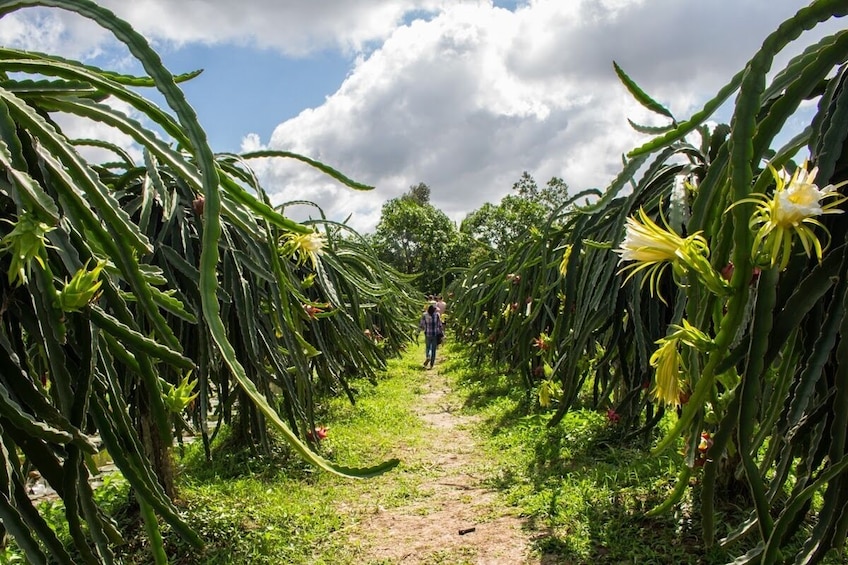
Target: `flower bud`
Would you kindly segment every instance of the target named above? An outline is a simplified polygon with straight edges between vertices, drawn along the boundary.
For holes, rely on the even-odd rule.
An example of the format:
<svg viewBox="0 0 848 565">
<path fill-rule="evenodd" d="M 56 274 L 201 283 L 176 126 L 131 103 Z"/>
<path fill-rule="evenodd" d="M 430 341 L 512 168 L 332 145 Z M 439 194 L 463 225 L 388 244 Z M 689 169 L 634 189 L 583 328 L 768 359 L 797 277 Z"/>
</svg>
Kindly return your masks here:
<svg viewBox="0 0 848 565">
<path fill-rule="evenodd" d="M 62 311 L 67 312 L 79 311 L 86 307 L 91 302 L 99 296 L 102 282 L 99 278 L 101 272 L 107 263 L 105 260 L 100 260 L 91 271 L 87 270 L 88 263 L 76 272 L 70 281 L 66 283 L 62 290 L 58 293 L 58 306 Z"/>
</svg>

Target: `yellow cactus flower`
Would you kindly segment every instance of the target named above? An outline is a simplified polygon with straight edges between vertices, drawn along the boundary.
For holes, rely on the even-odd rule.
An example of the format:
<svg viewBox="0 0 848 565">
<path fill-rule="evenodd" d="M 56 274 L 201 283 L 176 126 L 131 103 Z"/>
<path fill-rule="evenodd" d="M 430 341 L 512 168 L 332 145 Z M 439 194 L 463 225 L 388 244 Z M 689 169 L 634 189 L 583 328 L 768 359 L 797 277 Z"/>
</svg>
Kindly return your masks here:
<svg viewBox="0 0 848 565">
<path fill-rule="evenodd" d="M 640 207 L 638 220 L 632 217 L 626 219 L 625 237 L 616 251 L 620 256 L 620 262 L 634 261 L 621 269 L 620 272 L 630 271 L 624 283 L 643 270 L 647 272 L 646 279 L 649 283 L 650 292 L 664 301 L 658 287 L 660 278 L 670 264 L 676 276 L 681 277 L 694 270 L 710 291 L 718 295 L 726 294 L 728 286 L 709 264 L 709 247 L 703 236 L 699 232 L 685 238 L 668 229 L 659 226 Z"/>
<path fill-rule="evenodd" d="M 652 394 L 656 400 L 670 406 L 676 407 L 680 405 L 680 398 L 682 390 L 681 383 L 681 376 L 682 358 L 678 350 L 678 340 L 665 338 L 657 341 L 660 346 L 650 358 L 650 365 L 656 369 L 656 383 Z"/>
<path fill-rule="evenodd" d="M 572 243 L 565 246 L 563 258 L 560 264 L 559 269 L 562 276 L 566 276 L 567 272 L 568 265 L 572 251 L 573 247 Z"/>
<path fill-rule="evenodd" d="M 848 199 L 837 191 L 845 182 L 834 185 L 828 185 L 821 189 L 814 182 L 819 169 L 815 166 L 807 172 L 807 160 L 790 175 L 784 168 L 778 171 L 770 164 L 768 166 L 775 181 L 775 190 L 772 197 L 760 193 L 738 201 L 730 207 L 746 202 L 755 204 L 756 208 L 749 222 L 749 227 L 755 234 L 752 249 L 752 255 L 758 264 L 757 257 L 763 257 L 770 267 L 778 266 L 782 271 L 789 263 L 794 236 L 799 239 L 807 257 L 815 253 L 817 259 L 821 262 L 823 246 L 814 232 L 813 227 L 820 227 L 829 238 L 828 230 L 815 218 L 824 214 L 836 214 L 844 212 L 836 207 Z"/>
<path fill-rule="evenodd" d="M 632 217 L 626 218 L 626 228 L 625 237 L 620 246 L 616 251 L 621 257 L 621 261 L 635 261 L 634 267 L 639 264 L 637 271 L 661 263 L 675 261 L 679 256 L 679 252 L 687 245 L 687 240 L 673 232 L 659 226 L 640 208 L 638 212 L 639 220 Z M 694 242 L 702 242 L 705 247 L 706 243 L 701 236 L 696 234 L 688 239 Z"/>
<path fill-rule="evenodd" d="M 282 252 L 286 255 L 291 256 L 297 256 L 298 265 L 303 265 L 308 259 L 312 264 L 313 268 L 317 268 L 318 257 L 322 255 L 326 242 L 325 235 L 317 232 L 311 232 L 306 234 L 290 233 L 285 236 L 285 242 L 282 248 Z"/>
<path fill-rule="evenodd" d="M 710 351 L 714 346 L 714 341 L 706 334 L 691 324 L 683 318 L 680 325 L 674 324 L 669 326 L 671 332 L 665 337 L 654 342 L 659 346 L 649 360 L 650 365 L 656 369 L 655 387 L 652 393 L 655 400 L 674 407 L 686 402 L 682 384 L 682 374 L 685 369 L 682 356 L 679 350 L 680 343 L 685 344 L 702 352 Z"/>
</svg>

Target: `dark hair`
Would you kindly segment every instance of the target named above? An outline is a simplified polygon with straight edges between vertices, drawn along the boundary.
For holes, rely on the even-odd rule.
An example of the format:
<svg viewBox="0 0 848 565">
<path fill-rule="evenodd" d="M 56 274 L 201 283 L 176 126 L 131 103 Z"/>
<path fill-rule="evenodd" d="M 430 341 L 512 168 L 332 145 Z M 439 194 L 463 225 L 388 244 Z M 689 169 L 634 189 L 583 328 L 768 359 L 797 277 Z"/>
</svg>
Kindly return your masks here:
<svg viewBox="0 0 848 565">
<path fill-rule="evenodd" d="M 428 314 L 433 315 L 435 311 L 435 306 L 431 304 L 428 308 L 427 310 Z"/>
</svg>

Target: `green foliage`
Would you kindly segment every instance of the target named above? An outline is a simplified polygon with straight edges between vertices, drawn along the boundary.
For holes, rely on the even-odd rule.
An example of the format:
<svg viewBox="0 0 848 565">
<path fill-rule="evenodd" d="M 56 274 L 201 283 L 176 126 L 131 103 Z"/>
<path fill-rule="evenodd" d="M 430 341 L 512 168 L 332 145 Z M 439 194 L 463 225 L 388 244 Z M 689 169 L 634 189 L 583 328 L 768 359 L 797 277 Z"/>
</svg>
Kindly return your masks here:
<svg viewBox="0 0 848 565">
<path fill-rule="evenodd" d="M 467 264 L 469 249 L 465 238 L 458 232 L 454 223 L 442 212 L 429 203 L 430 188 L 424 183 L 411 187 L 408 193 L 385 203 L 382 208 L 381 217 L 371 242 L 379 258 L 402 273 L 417 276 L 414 284 L 422 292 L 435 294 L 451 282 L 455 275 L 449 270 L 458 265 Z"/>
<path fill-rule="evenodd" d="M 524 171 L 520 179 L 513 185 L 512 189 L 516 192 L 518 197 L 523 199 L 540 205 L 550 212 L 559 209 L 569 198 L 567 185 L 561 178 L 553 177 L 546 183 L 545 187 L 540 189 L 534 179 L 528 172 Z M 538 220 L 544 220 L 543 216 Z"/>
<path fill-rule="evenodd" d="M 522 391 L 512 386 L 510 376 L 485 364 L 455 356 L 444 368 L 469 412 L 483 418 L 476 429 L 489 457 L 489 484 L 500 491 L 508 503 L 519 508 L 532 528 L 546 532 L 536 538 L 535 549 L 545 562 L 597 563 L 601 564 L 634 563 L 725 564 L 756 547 L 755 539 L 738 539 L 724 547 L 706 547 L 699 538 L 700 516 L 698 509 L 698 469 L 689 490 L 675 512 L 652 516 L 647 515 L 674 487 L 683 456 L 670 452 L 650 457 L 630 441 L 622 441 L 621 424 L 604 413 L 583 408 L 568 412 L 556 427 L 549 426 L 551 415 L 537 413 Z M 749 499 L 744 490 L 728 490 L 717 509 L 721 518 L 721 534 L 731 534 L 736 521 L 746 518 Z M 813 529 L 814 521 L 799 523 L 789 542 L 790 549 L 799 550 Z M 822 562 L 832 564 L 845 562 L 839 556 L 830 556 Z M 666 418 L 661 427 L 671 423 Z"/>
<path fill-rule="evenodd" d="M 810 46 L 775 73 L 770 70 L 775 58 L 805 30 L 846 13 L 844 2 L 819 0 L 802 9 L 770 35 L 745 68 L 689 120 L 677 121 L 616 65 L 620 79 L 641 104 L 671 120 L 662 128 L 633 127 L 659 136 L 630 153 L 618 178 L 582 206 L 558 210 L 525 248 L 473 266 L 455 287 L 453 317 L 480 357 L 487 356 L 520 375 L 527 391 L 535 391 L 547 365 L 560 380 L 563 395 L 550 425 L 561 424 L 591 386 L 592 407 L 613 407 L 629 437 L 649 437 L 669 404 L 674 409 L 666 435 L 655 445 L 655 455 L 683 445 L 682 484 L 674 496 L 690 496 L 701 516 L 702 540 L 707 547 L 730 548 L 741 539 L 751 550 L 736 563 L 821 562 L 832 549 L 844 546 L 848 525 L 843 509 L 848 497 L 848 405 L 845 401 L 848 288 L 837 274 L 845 271 L 848 229 L 839 215 L 818 215 L 813 208 L 790 226 L 778 202 L 811 192 L 829 184 L 842 193 L 847 174 L 845 61 L 848 56 L 848 35 L 840 31 Z M 728 485 L 739 479 L 750 496 L 747 516 L 721 516 Z M 697 269 L 676 263 L 689 252 L 673 243 L 697 235 L 705 245 Z M 709 116 L 738 90 L 731 124 L 707 127 Z M 790 130 L 800 106 L 814 100 L 817 113 L 801 132 Z M 637 237 L 632 224 L 644 216 L 662 227 Z M 679 329 L 688 324 L 708 339 L 678 343 Z M 792 535 L 807 520 L 816 522 L 802 547 Z M 806 149 L 811 163 L 800 174 L 795 158 Z M 625 283 L 622 262 L 643 270 Z M 779 182 L 764 162 L 797 182 Z M 544 332 L 553 342 L 543 351 L 536 345 Z M 698 471 L 690 493 L 687 479 Z M 820 494 L 825 501 L 820 507 L 812 502 Z"/>
<path fill-rule="evenodd" d="M 398 472 L 368 481 L 352 481 L 324 473 L 316 473 L 313 467 L 304 463 L 279 434 L 271 433 L 270 450 L 265 453 L 256 452 L 240 441 L 233 427 L 223 426 L 211 447 L 212 460 L 208 462 L 202 445 L 198 442 L 185 446 L 185 454 L 178 460 L 182 512 L 185 520 L 207 544 L 201 553 L 185 543 L 171 530 L 163 528 L 164 544 L 171 562 L 247 564 L 307 563 L 358 564 L 359 547 L 346 537 L 354 530 L 363 513 L 373 511 L 371 504 L 389 506 L 403 503 L 416 494 L 414 483 L 425 470 L 405 466 Z M 419 449 L 424 429 L 420 420 L 410 416 L 425 376 L 410 349 L 401 359 L 389 359 L 387 369 L 374 379 L 354 378 L 349 385 L 357 391 L 356 406 L 341 398 L 325 399 L 320 408 L 320 422 L 326 426 L 327 434 L 318 447 L 323 455 L 334 461 L 351 466 L 388 457 L 402 449 Z M 130 530 L 118 557 L 125 562 L 149 563 L 149 548 L 138 530 Z"/>
<path fill-rule="evenodd" d="M 427 206 L 430 202 L 431 189 L 424 183 L 420 183 L 417 185 L 411 186 L 407 194 L 401 197 L 407 199 L 408 199 L 422 206 Z"/>
<path fill-rule="evenodd" d="M 295 154 L 269 151 L 245 156 L 212 153 L 203 130 L 177 83 L 190 77 L 173 77 L 146 41 L 125 22 L 89 0 L 0 1 L 0 15 L 36 5 L 64 8 L 87 18 L 111 32 L 144 67 L 147 77 L 129 77 L 54 56 L 0 48 L 0 165 L 5 181 L 0 188 L 0 267 L 11 275 L 0 280 L 3 303 L 0 336 L 0 473 L 0 520 L 30 562 L 112 562 L 122 535 L 90 489 L 87 459 L 99 449 L 107 449 L 129 486 L 146 527 L 150 552 L 164 560 L 160 529 L 166 529 L 194 548 L 204 545 L 174 505 L 171 441 L 194 424 L 209 448 L 208 417 L 217 412 L 218 421 L 235 421 L 245 445 L 258 450 L 268 445 L 268 428 L 274 429 L 300 458 L 333 473 L 357 476 L 376 475 L 398 464 L 395 460 L 359 469 L 337 465 L 318 454 L 306 435 L 314 428 L 316 394 L 353 393 L 346 380 L 352 375 L 373 376 L 410 338 L 418 298 L 406 280 L 390 269 L 346 226 L 323 220 L 300 225 L 273 207 L 247 161 L 254 158 L 296 158 L 354 189 L 367 189 L 326 165 Z M 124 150 L 102 141 L 70 139 L 59 127 L 56 114 L 72 115 L 130 136 L 143 153 L 144 163 L 135 163 Z M 60 497 L 70 539 L 61 541 L 29 501 L 26 489 L 28 469 L 36 469 Z M 117 161 L 92 164 L 80 149 L 91 146 L 111 150 Z M 166 111 L 145 98 L 137 87 L 156 87 L 168 105 Z M 115 108 L 127 105 L 144 120 L 136 121 Z M 187 379 L 190 370 L 196 379 L 196 399 Z M 124 104 L 104 104 L 108 97 Z"/>
<path fill-rule="evenodd" d="M 515 192 L 504 197 L 497 205 L 486 203 L 480 208 L 468 214 L 461 224 L 460 232 L 468 235 L 483 246 L 475 249 L 474 259 L 481 260 L 489 255 L 491 250 L 506 254 L 511 244 L 522 240 L 522 236 L 531 227 L 539 228 L 543 226 L 550 214 L 568 200 L 568 187 L 561 179 L 553 177 L 541 191 L 534 179 L 525 171 L 512 188 Z"/>
<path fill-rule="evenodd" d="M 645 516 L 673 489 L 682 456 L 671 451 L 651 458 L 619 434 L 620 425 L 602 411 L 582 409 L 569 412 L 557 427 L 549 427 L 550 415 L 536 413 L 523 391 L 513 386 L 509 375 L 467 357 L 467 351 L 449 344 L 439 369 L 454 391 L 444 400 L 475 419 L 474 432 L 488 455 L 474 473 L 499 492 L 498 505 L 520 512 L 526 521 L 528 537 L 539 562 L 723 564 L 753 548 L 756 540 L 743 538 L 723 547 L 705 548 L 698 535 L 700 515 L 697 506 L 699 469 L 693 476 L 694 489 L 687 492 L 675 512 L 652 517 Z M 274 441 L 272 455 L 256 454 L 236 442 L 231 429 L 225 426 L 213 444 L 213 462 L 207 462 L 201 444 L 187 445 L 181 463 L 181 513 L 207 543 L 200 552 L 189 546 L 167 526 L 162 532 L 170 562 L 231 563 L 304 563 L 351 564 L 364 562 L 360 549 L 363 536 L 380 536 L 382 532 L 362 532 L 361 525 L 376 508 L 425 503 L 428 495 L 422 485 L 433 481 L 433 467 L 412 462 L 412 454 L 424 452 L 433 429 L 413 414 L 421 409 L 421 395 L 430 375 L 418 367 L 420 348 L 411 348 L 399 359 L 390 360 L 387 371 L 374 381 L 356 379 L 351 384 L 359 390 L 356 408 L 338 398 L 328 401 L 320 421 L 329 428 L 320 448 L 327 457 L 349 464 L 381 458 L 400 449 L 409 454 L 399 471 L 368 481 L 351 481 L 311 470 L 284 442 Z M 116 475 L 94 492 L 100 503 L 116 516 L 126 540 L 115 559 L 130 563 L 150 563 L 149 547 L 138 529 L 137 511 L 127 504 L 127 485 Z M 732 533 L 735 521 L 745 517 L 749 498 L 744 490 L 729 491 L 718 508 L 720 534 Z M 813 520 L 800 523 L 789 547 L 801 547 L 814 526 Z M 53 526 L 63 524 L 62 503 L 53 503 L 47 519 Z M 433 561 L 443 556 L 446 563 L 462 562 L 456 551 L 430 555 Z M 653 437 L 667 429 L 673 418 L 666 418 Z M 831 555 L 822 562 L 835 565 L 845 560 Z M 10 546 L 6 552 L 11 560 L 20 555 Z M 374 442 L 350 441 L 358 437 L 374 438 Z"/>
</svg>

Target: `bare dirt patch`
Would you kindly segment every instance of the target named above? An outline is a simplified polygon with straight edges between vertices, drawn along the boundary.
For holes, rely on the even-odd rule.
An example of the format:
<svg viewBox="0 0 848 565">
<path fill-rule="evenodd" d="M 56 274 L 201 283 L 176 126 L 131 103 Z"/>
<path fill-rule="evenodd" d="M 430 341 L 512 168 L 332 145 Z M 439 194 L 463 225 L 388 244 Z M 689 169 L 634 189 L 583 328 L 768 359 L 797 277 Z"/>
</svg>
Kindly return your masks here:
<svg viewBox="0 0 848 565">
<path fill-rule="evenodd" d="M 404 455 L 404 462 L 427 469 L 426 476 L 417 487 L 418 494 L 405 503 L 388 508 L 378 505 L 363 517 L 355 539 L 362 545 L 363 563 L 443 564 L 517 564 L 541 563 L 540 559 L 531 557 L 531 541 L 533 534 L 514 510 L 498 502 L 498 495 L 483 484 L 483 454 L 470 431 L 476 419 L 459 413 L 459 406 L 451 403 L 447 381 L 438 374 L 438 367 L 428 371 L 429 377 L 415 414 L 426 423 L 429 431 L 423 446 Z"/>
</svg>

